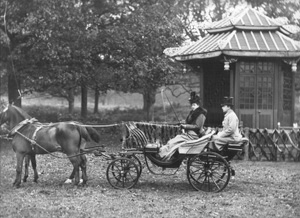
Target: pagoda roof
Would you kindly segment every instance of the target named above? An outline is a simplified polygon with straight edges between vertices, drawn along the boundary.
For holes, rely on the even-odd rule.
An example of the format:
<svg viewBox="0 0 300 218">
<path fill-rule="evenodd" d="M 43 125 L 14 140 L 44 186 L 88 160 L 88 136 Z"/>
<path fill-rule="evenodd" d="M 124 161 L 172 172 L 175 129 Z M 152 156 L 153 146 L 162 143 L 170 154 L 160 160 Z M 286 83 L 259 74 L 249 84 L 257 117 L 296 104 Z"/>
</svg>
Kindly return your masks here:
<svg viewBox="0 0 300 218">
<path fill-rule="evenodd" d="M 216 57 L 222 55 L 254 57 L 300 57 L 300 42 L 294 40 L 287 35 L 291 33 L 290 32 L 274 20 L 251 8 L 249 8 L 237 14 L 214 23 L 207 29 L 208 34 L 200 40 L 188 46 L 175 48 L 168 48 L 163 52 L 167 55 L 174 58 L 179 61 L 183 61 L 195 59 L 203 59 Z"/>
<path fill-rule="evenodd" d="M 288 30 L 284 28 L 282 24 L 278 23 L 276 20 L 272 19 L 252 8 L 247 8 L 247 9 L 228 17 L 216 22 L 213 22 L 210 26 L 210 27 L 206 29 L 209 33 L 211 33 L 235 29 L 248 30 L 277 30 L 279 29 L 286 34 L 291 34 Z"/>
</svg>

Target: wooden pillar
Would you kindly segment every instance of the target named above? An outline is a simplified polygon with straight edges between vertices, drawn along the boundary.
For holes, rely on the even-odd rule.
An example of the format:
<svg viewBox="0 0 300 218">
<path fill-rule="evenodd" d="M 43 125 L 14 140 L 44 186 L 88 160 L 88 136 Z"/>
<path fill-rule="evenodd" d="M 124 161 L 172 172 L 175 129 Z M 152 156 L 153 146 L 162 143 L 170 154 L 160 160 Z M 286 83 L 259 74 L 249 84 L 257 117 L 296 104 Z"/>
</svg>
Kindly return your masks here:
<svg viewBox="0 0 300 218">
<path fill-rule="evenodd" d="M 233 95 L 235 99 L 234 104 L 235 102 L 235 111 L 238 117 L 241 119 L 239 104 L 239 90 L 240 86 L 239 81 L 240 81 L 239 62 L 236 62 L 235 64 L 234 71 L 235 73 L 232 72 L 230 75 L 231 81 L 230 81 L 233 85 Z"/>
<path fill-rule="evenodd" d="M 230 71 L 230 96 L 233 96 L 235 100 L 236 103 L 236 100 L 237 96 L 235 96 L 235 91 L 234 93 L 235 87 L 235 85 L 234 80 L 235 82 L 234 77 L 234 72 L 231 68 Z"/>
<path fill-rule="evenodd" d="M 205 101 L 204 96 L 204 76 L 203 67 L 199 67 L 198 72 L 199 72 L 199 76 L 200 84 L 199 83 L 200 87 L 199 87 L 200 89 L 200 98 L 202 102 L 202 106 L 203 105 Z"/>
<path fill-rule="evenodd" d="M 277 126 L 278 122 L 280 122 L 282 126 L 283 116 L 283 103 L 284 105 L 283 98 L 283 89 L 284 79 L 283 72 L 284 64 L 285 63 L 281 62 L 281 66 L 278 68 L 277 81 L 275 81 L 275 85 L 277 86 L 277 90 L 279 90 L 275 92 L 275 102 L 274 107 L 276 112 L 277 110 L 276 118 L 276 120 L 274 115 L 274 121 L 276 122 L 274 128 Z M 276 87 L 273 88 L 276 90 Z"/>
<path fill-rule="evenodd" d="M 244 128 L 244 131 L 245 135 L 249 140 L 249 142 L 245 145 L 244 150 L 245 154 L 244 157 L 244 161 L 249 161 L 249 146 L 250 148 L 249 143 L 250 143 L 249 134 L 249 128 Z"/>
<path fill-rule="evenodd" d="M 296 77 L 295 73 L 297 73 L 292 71 L 292 103 L 291 120 L 292 124 L 291 124 L 292 126 L 294 122 L 295 124 L 295 100 L 296 96 L 295 85 L 295 78 L 296 80 L 295 75 Z"/>
</svg>

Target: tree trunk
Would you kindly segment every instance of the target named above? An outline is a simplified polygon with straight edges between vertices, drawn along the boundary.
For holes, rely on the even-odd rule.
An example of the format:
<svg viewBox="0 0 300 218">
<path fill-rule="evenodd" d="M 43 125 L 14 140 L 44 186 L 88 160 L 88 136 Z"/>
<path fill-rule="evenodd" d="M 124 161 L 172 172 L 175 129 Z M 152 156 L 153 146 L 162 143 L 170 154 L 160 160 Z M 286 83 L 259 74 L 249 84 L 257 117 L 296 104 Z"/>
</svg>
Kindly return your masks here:
<svg viewBox="0 0 300 218">
<path fill-rule="evenodd" d="M 68 96 L 69 94 L 68 100 L 69 106 L 68 110 L 69 114 L 73 114 L 74 110 L 74 104 L 75 100 L 74 93 L 74 89 L 73 88 L 69 89 L 69 91 Z"/>
<path fill-rule="evenodd" d="M 87 116 L 87 112 L 88 96 L 88 89 L 85 83 L 83 82 L 82 81 L 81 88 L 81 116 L 82 118 L 86 118 Z"/>
<path fill-rule="evenodd" d="M 146 120 L 149 121 L 150 121 L 151 117 L 153 119 L 154 116 L 153 111 L 153 107 L 155 102 L 156 90 L 157 89 L 151 88 L 153 89 L 149 88 L 150 89 L 145 90 L 143 94 L 143 111 L 146 112 Z"/>
<path fill-rule="evenodd" d="M 11 71 L 8 77 L 8 100 L 10 104 L 13 104 L 19 107 L 21 107 L 21 97 L 19 91 L 20 84 L 20 80 L 17 80 L 17 79 L 13 73 L 12 71 Z"/>
<path fill-rule="evenodd" d="M 94 114 L 95 114 L 99 112 L 99 104 L 98 106 L 99 102 L 99 95 L 100 97 L 99 91 L 97 86 L 95 89 L 95 94 L 94 99 L 95 97 L 94 102 Z"/>
</svg>

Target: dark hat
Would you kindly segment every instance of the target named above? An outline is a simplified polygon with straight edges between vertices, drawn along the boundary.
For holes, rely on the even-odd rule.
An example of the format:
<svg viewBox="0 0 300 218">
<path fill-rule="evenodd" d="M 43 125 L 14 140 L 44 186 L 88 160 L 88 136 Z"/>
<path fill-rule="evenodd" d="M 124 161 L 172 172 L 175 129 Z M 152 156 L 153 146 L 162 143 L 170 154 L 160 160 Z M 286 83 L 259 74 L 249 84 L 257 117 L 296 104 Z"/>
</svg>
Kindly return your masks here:
<svg viewBox="0 0 300 218">
<path fill-rule="evenodd" d="M 224 105 L 231 106 L 231 108 L 234 104 L 233 103 L 233 97 L 229 97 L 225 96 L 223 99 L 223 102 L 221 104 L 222 108 Z"/>
<path fill-rule="evenodd" d="M 200 104 L 200 98 L 197 94 L 196 96 L 196 91 L 195 93 L 194 91 L 190 93 L 190 97 L 189 100 L 190 104 L 191 104 L 195 103 Z"/>
</svg>

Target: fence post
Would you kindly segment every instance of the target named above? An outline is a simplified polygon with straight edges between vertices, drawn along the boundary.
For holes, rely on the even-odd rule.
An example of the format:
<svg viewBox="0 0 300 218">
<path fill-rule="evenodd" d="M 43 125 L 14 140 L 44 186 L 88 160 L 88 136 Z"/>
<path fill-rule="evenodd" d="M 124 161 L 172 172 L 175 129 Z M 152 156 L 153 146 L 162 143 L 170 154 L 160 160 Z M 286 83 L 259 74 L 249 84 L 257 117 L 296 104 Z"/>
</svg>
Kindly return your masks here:
<svg viewBox="0 0 300 218">
<path fill-rule="evenodd" d="M 245 154 L 244 157 L 244 161 L 249 161 L 249 143 L 250 145 L 249 132 L 250 132 L 248 127 L 246 127 L 245 129 L 244 127 L 244 132 L 245 136 L 249 139 L 249 142 L 245 145 L 244 150 Z"/>
</svg>

